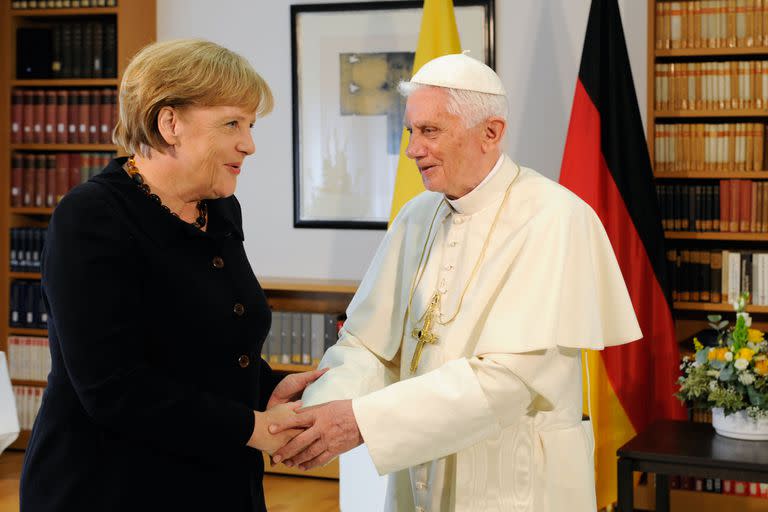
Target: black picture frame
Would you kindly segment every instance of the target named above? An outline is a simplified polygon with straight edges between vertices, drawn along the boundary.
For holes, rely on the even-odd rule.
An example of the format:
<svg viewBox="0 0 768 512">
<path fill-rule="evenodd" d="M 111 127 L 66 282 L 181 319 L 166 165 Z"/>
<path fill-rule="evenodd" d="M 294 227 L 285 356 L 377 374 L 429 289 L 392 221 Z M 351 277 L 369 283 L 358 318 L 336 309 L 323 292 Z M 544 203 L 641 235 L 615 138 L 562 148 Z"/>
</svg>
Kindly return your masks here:
<svg viewBox="0 0 768 512">
<path fill-rule="evenodd" d="M 400 0 L 352 3 L 300 4 L 290 6 L 291 44 L 294 210 L 294 228 L 386 229 L 396 166 L 395 144 L 399 150 L 398 120 L 401 133 L 404 101 L 386 86 L 372 88 L 371 101 L 359 103 L 353 93 L 342 92 L 356 87 L 349 62 L 366 64 L 366 71 L 373 70 L 377 80 L 385 73 L 389 82 L 405 71 L 406 62 L 415 50 L 423 4 L 422 0 Z M 463 49 L 477 47 L 485 63 L 495 69 L 494 0 L 453 0 Z M 357 153 L 370 152 L 372 144 L 386 146 L 382 165 L 378 157 L 360 157 Z M 355 151 L 338 148 L 363 133 L 372 140 L 368 145 L 353 140 Z M 376 131 L 385 134 L 377 136 L 365 128 L 352 127 L 350 123 L 376 123 Z M 318 115 L 316 111 L 336 102 L 338 97 L 339 108 L 330 115 Z M 337 84 L 325 87 L 338 95 L 321 99 L 324 78 Z M 341 171 L 342 164 L 356 159 L 358 172 Z M 386 187 L 365 180 L 382 181 L 389 177 L 392 183 L 387 194 L 381 191 Z M 327 118 L 341 126 L 317 128 Z M 365 183 L 359 190 L 350 186 L 353 180 Z M 328 70 L 324 63 L 338 66 L 337 73 Z M 415 42 L 406 49 L 402 46 L 409 37 Z M 383 32 L 389 29 L 393 31 L 390 42 Z M 314 173 L 307 171 L 308 162 L 314 162 Z M 330 146 L 328 159 L 320 146 Z M 368 162 L 374 162 L 379 167 L 368 170 Z M 384 199 L 387 203 L 386 216 L 382 216 Z M 361 213 L 364 208 L 375 208 L 375 212 Z M 414 15 L 419 19 L 413 35 Z M 465 42 L 464 33 L 470 34 L 472 41 Z M 383 165 L 390 174 L 380 175 Z M 358 36 L 343 35 L 357 30 Z M 402 37 L 402 30 L 409 30 L 407 37 Z M 369 171 L 370 175 L 360 174 L 361 169 Z"/>
</svg>

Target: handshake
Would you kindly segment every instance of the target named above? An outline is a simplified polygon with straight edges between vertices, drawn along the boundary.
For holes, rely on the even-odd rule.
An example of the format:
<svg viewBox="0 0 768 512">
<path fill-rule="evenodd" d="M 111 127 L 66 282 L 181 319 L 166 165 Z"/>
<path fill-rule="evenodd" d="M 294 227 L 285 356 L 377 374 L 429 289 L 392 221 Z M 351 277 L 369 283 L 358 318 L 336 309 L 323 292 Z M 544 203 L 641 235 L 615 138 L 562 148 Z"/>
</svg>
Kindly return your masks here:
<svg viewBox="0 0 768 512">
<path fill-rule="evenodd" d="M 360 445 L 363 441 L 353 412 L 351 400 L 334 401 L 313 407 L 303 408 L 301 402 L 297 401 L 306 387 L 325 373 L 327 369 L 288 375 L 277 385 L 270 398 L 265 412 L 254 411 L 255 417 L 254 430 L 247 444 L 251 447 L 269 453 L 273 464 L 283 463 L 287 466 L 306 470 L 326 464 L 339 455 Z"/>
</svg>

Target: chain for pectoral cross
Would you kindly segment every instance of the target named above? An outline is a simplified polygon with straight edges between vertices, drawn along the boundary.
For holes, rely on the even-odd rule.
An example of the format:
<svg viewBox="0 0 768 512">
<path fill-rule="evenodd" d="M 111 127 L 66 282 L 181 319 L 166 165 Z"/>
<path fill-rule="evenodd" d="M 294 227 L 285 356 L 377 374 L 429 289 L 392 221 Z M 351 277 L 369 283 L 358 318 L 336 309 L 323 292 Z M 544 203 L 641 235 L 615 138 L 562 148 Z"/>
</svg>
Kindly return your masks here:
<svg viewBox="0 0 768 512">
<path fill-rule="evenodd" d="M 464 298 L 483 260 L 491 238 L 503 207 L 507 200 L 513 185 L 522 172 L 520 166 L 516 164 L 517 172 L 507 187 L 485 239 L 479 255 L 468 279 L 459 297 L 458 305 L 454 313 L 445 319 L 441 319 L 440 306 L 440 295 L 439 291 L 432 297 L 426 311 L 416 323 L 423 321 L 422 328 L 416 327 L 411 334 L 418 342 L 410 365 L 410 372 L 414 374 L 418 366 L 421 355 L 426 344 L 437 344 L 438 336 L 432 332 L 433 324 L 445 325 L 451 323 L 457 316 L 462 307 Z M 406 310 L 404 315 L 400 340 L 401 347 L 406 335 L 408 319 L 412 309 L 414 294 L 424 274 L 437 236 L 431 237 L 435 223 L 445 199 L 443 199 L 437 206 L 429 227 L 422 250 L 411 285 Z"/>
<path fill-rule="evenodd" d="M 438 341 L 438 336 L 432 332 L 433 323 L 437 322 L 437 315 L 439 315 L 440 301 L 440 294 L 436 292 L 432 298 L 427 309 L 422 317 L 423 321 L 422 327 L 417 327 L 412 331 L 412 335 L 417 341 L 417 345 L 411 361 L 410 368 L 411 375 L 416 372 L 425 344 L 436 344 Z"/>
</svg>

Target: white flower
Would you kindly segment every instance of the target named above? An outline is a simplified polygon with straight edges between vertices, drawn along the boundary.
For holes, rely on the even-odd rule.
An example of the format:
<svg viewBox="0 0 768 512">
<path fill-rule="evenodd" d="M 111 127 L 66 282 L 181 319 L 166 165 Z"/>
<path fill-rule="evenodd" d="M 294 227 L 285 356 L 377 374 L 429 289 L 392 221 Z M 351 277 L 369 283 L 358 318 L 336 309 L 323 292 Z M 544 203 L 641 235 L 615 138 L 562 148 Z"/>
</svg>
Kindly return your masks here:
<svg viewBox="0 0 768 512">
<path fill-rule="evenodd" d="M 688 362 L 690 358 L 688 357 L 690 356 L 684 356 L 682 359 L 683 362 Z"/>
<path fill-rule="evenodd" d="M 737 359 L 734 363 L 734 366 L 737 370 L 742 371 L 746 369 L 748 367 L 749 363 L 746 359 L 740 358 L 741 359 Z"/>
<path fill-rule="evenodd" d="M 717 389 L 718 385 L 717 381 L 713 381 L 715 380 L 709 382 L 709 389 L 713 391 Z"/>
<path fill-rule="evenodd" d="M 740 373 L 738 378 L 739 382 L 740 382 L 745 385 L 750 385 L 754 383 L 755 379 L 754 374 L 750 372 L 743 372 L 741 373 Z"/>
<path fill-rule="evenodd" d="M 726 361 L 729 362 L 733 360 L 733 354 L 731 351 L 727 351 L 724 356 Z"/>
<path fill-rule="evenodd" d="M 706 373 L 707 375 L 712 377 L 719 378 L 720 372 L 721 371 L 715 370 L 708 370 Z"/>
<path fill-rule="evenodd" d="M 741 313 L 737 313 L 737 318 L 740 316 L 744 318 L 745 323 L 746 327 L 751 327 L 752 323 L 752 320 L 749 314 L 745 312 L 739 312 Z"/>
</svg>

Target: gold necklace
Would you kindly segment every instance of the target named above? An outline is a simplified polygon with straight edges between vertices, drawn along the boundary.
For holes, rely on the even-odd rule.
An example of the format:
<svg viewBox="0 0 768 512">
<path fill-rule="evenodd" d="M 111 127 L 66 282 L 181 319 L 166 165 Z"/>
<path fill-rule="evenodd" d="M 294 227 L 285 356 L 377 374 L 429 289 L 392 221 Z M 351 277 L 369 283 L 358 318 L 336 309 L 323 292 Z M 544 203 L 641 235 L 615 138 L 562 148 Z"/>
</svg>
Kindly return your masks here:
<svg viewBox="0 0 768 512">
<path fill-rule="evenodd" d="M 432 323 L 446 325 L 452 322 L 457 316 L 462 306 L 465 295 L 483 259 L 501 212 L 513 185 L 521 172 L 520 166 L 516 163 L 517 172 L 507 188 L 487 234 L 479 256 L 461 294 L 456 311 L 446 320 L 440 321 L 440 294 L 439 289 L 434 293 L 426 309 L 416 322 L 417 325 L 422 323 L 422 327 L 415 327 L 411 334 L 417 341 L 417 346 L 410 365 L 410 372 L 415 373 L 425 344 L 437 344 L 438 336 L 432 332 Z M 431 222 L 413 281 L 411 286 L 407 308 L 404 316 L 400 342 L 401 346 L 404 340 L 407 320 L 412 309 L 412 301 L 416 290 L 426 270 L 426 264 L 429 260 L 436 236 L 430 242 L 430 238 L 434 224 L 440 209 L 446 200 L 444 198 L 438 205 Z"/>
</svg>

